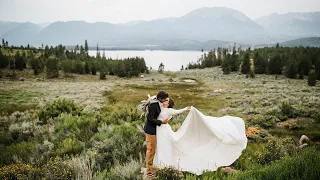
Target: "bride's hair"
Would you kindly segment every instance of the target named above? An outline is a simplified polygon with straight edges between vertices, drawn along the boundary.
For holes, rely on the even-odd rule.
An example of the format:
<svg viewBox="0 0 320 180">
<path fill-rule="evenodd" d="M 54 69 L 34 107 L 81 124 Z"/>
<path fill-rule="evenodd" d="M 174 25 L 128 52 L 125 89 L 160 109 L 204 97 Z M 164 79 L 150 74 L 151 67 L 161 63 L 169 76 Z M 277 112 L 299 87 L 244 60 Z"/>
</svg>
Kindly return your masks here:
<svg viewBox="0 0 320 180">
<path fill-rule="evenodd" d="M 169 98 L 169 103 L 168 108 L 173 108 L 174 104 L 174 100 L 171 98 Z"/>
</svg>

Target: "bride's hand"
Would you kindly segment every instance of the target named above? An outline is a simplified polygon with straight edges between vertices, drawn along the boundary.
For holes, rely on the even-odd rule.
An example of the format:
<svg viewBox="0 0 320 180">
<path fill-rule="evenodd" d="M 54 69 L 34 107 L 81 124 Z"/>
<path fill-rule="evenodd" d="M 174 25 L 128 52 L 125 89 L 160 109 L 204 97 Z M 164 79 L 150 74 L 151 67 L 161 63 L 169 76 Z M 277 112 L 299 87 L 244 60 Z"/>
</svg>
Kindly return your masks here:
<svg viewBox="0 0 320 180">
<path fill-rule="evenodd" d="M 191 106 L 188 106 L 187 109 L 189 112 L 191 110 Z"/>
</svg>

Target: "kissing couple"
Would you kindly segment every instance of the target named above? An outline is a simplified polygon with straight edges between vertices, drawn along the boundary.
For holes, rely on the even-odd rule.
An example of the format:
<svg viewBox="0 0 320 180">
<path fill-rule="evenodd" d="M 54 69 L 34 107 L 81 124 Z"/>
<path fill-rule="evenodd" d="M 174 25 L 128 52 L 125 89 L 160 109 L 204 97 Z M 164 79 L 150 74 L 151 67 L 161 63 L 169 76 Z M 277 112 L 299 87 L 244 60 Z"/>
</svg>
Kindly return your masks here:
<svg viewBox="0 0 320 180">
<path fill-rule="evenodd" d="M 157 95 L 149 98 L 146 102 L 146 120 L 144 128 L 146 139 L 146 160 L 147 176 L 151 177 L 155 177 L 155 168 L 171 167 L 180 171 L 187 171 L 199 175 L 206 171 L 215 171 L 218 167 L 231 165 L 241 154 L 246 147 L 247 143 L 247 139 L 245 133 L 245 125 L 243 120 L 239 117 L 229 116 L 218 117 L 206 116 L 195 108 L 191 106 L 179 110 L 173 109 L 174 102 L 165 91 L 161 90 Z M 174 132 L 169 124 L 173 116 L 184 112 L 189 111 L 187 116 L 178 130 Z"/>
</svg>

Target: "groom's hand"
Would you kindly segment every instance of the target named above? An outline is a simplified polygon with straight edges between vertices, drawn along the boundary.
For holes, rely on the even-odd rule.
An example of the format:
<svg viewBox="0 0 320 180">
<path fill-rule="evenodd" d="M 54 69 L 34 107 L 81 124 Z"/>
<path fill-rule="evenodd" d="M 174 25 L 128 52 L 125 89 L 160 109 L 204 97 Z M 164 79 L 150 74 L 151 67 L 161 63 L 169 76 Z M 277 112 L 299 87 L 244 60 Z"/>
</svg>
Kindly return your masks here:
<svg viewBox="0 0 320 180">
<path fill-rule="evenodd" d="M 167 124 L 168 123 L 168 119 L 166 119 L 162 121 L 162 124 Z"/>
</svg>

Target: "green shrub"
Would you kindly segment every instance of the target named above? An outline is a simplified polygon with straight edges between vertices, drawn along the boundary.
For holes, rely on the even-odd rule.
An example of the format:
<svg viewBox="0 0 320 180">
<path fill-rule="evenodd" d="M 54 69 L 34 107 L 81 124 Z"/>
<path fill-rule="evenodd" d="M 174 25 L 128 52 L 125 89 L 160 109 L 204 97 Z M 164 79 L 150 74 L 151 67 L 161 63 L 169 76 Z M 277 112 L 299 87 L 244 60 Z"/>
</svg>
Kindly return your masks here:
<svg viewBox="0 0 320 180">
<path fill-rule="evenodd" d="M 156 173 L 159 179 L 174 180 L 179 180 L 183 178 L 184 178 L 184 176 L 182 172 L 175 169 L 171 167 L 164 167 L 166 168 L 158 169 Z"/>
<path fill-rule="evenodd" d="M 69 114 L 62 113 L 62 114 L 54 120 L 58 123 L 56 124 L 54 131 L 54 135 L 53 133 L 52 139 L 56 142 L 62 141 L 63 140 L 71 135 L 75 136 L 77 139 L 83 142 L 86 142 L 98 131 L 97 128 L 98 125 L 97 120 L 94 116 L 95 115 L 88 114 L 84 114 L 81 116 L 73 116 Z"/>
<path fill-rule="evenodd" d="M 70 164 L 63 160 L 59 158 L 55 158 L 57 159 L 52 159 L 44 166 L 42 168 L 44 178 L 43 179 L 53 180 L 60 179 L 74 179 L 75 177 L 75 173 Z"/>
<path fill-rule="evenodd" d="M 107 179 L 114 180 L 112 179 L 123 180 L 137 180 L 142 179 L 142 177 L 140 173 L 141 169 L 144 165 L 143 163 L 135 160 L 130 160 L 129 162 L 124 164 L 125 165 L 115 165 L 115 166 L 111 168 L 110 173 L 107 174 Z"/>
<path fill-rule="evenodd" d="M 280 105 L 281 114 L 282 112 L 282 117 L 281 117 L 278 119 L 285 120 L 287 118 L 295 118 L 296 116 L 295 110 L 294 109 L 291 105 L 290 103 L 286 102 L 282 102 L 281 107 Z"/>
<path fill-rule="evenodd" d="M 35 167 L 29 164 L 13 164 L 0 168 L 0 179 L 6 179 L 10 180 L 17 179 L 42 179 L 43 175 L 43 174 L 42 170 L 38 167 Z"/>
<path fill-rule="evenodd" d="M 54 59 L 50 58 L 46 60 L 46 77 L 49 78 L 55 78 L 59 77 L 59 74 L 58 59 Z"/>
<path fill-rule="evenodd" d="M 77 154 L 81 152 L 84 148 L 85 147 L 85 143 L 80 141 L 76 138 L 72 136 L 69 137 L 63 140 L 61 144 L 59 145 L 57 150 L 57 154 L 61 155 L 70 154 Z"/>
<path fill-rule="evenodd" d="M 290 157 L 279 160 L 266 167 L 261 169 L 243 172 L 237 174 L 233 179 L 245 180 L 250 179 L 268 180 L 271 179 L 279 179 L 302 180 L 315 180 L 319 179 L 320 175 L 320 152 L 312 148 L 304 149 L 304 151 L 299 155 L 294 157 Z"/>
<path fill-rule="evenodd" d="M 115 125 L 119 125 L 125 123 L 141 122 L 142 124 L 145 120 L 145 118 L 137 108 L 133 108 L 129 106 L 121 104 L 122 105 L 116 105 L 112 107 L 108 107 L 103 115 L 102 122 L 106 123 L 108 125 L 112 124 Z"/>
<path fill-rule="evenodd" d="M 24 142 L 13 144 L 9 146 L 6 147 L 6 149 L 2 150 L 3 152 L 7 153 L 7 157 L 4 158 L 6 158 L 5 161 L 7 164 L 14 163 L 31 163 L 31 162 L 34 157 L 34 151 L 36 143 L 31 141 L 27 141 L 29 142 Z"/>
<path fill-rule="evenodd" d="M 308 78 L 308 85 L 311 86 L 315 86 L 316 84 L 317 76 L 314 70 L 313 70 L 309 73 Z"/>
<path fill-rule="evenodd" d="M 100 80 L 105 80 L 106 78 L 106 73 L 104 71 L 100 71 L 100 76 L 99 74 Z"/>
<path fill-rule="evenodd" d="M 96 147 L 99 155 L 96 161 L 101 165 L 102 169 L 110 169 L 116 162 L 121 164 L 126 162 L 130 159 L 136 160 L 136 159 L 145 154 L 144 137 L 137 129 L 131 126 L 127 125 L 121 125 L 119 126 L 114 126 L 112 130 L 109 132 L 108 137 L 100 146 Z"/>
<path fill-rule="evenodd" d="M 65 99 L 59 99 L 52 102 L 48 103 L 43 107 L 42 107 L 38 113 L 39 120 L 46 124 L 46 122 L 47 124 L 49 119 L 52 119 L 59 116 L 62 113 L 66 113 L 74 115 L 80 115 L 82 111 L 82 108 L 80 107 L 71 100 Z"/>
<path fill-rule="evenodd" d="M 248 124 L 250 126 L 255 126 L 257 125 L 263 128 L 270 128 L 275 127 L 277 121 L 279 121 L 277 117 L 269 115 L 256 115 L 254 116 L 249 116 L 248 120 L 247 118 Z"/>
</svg>

